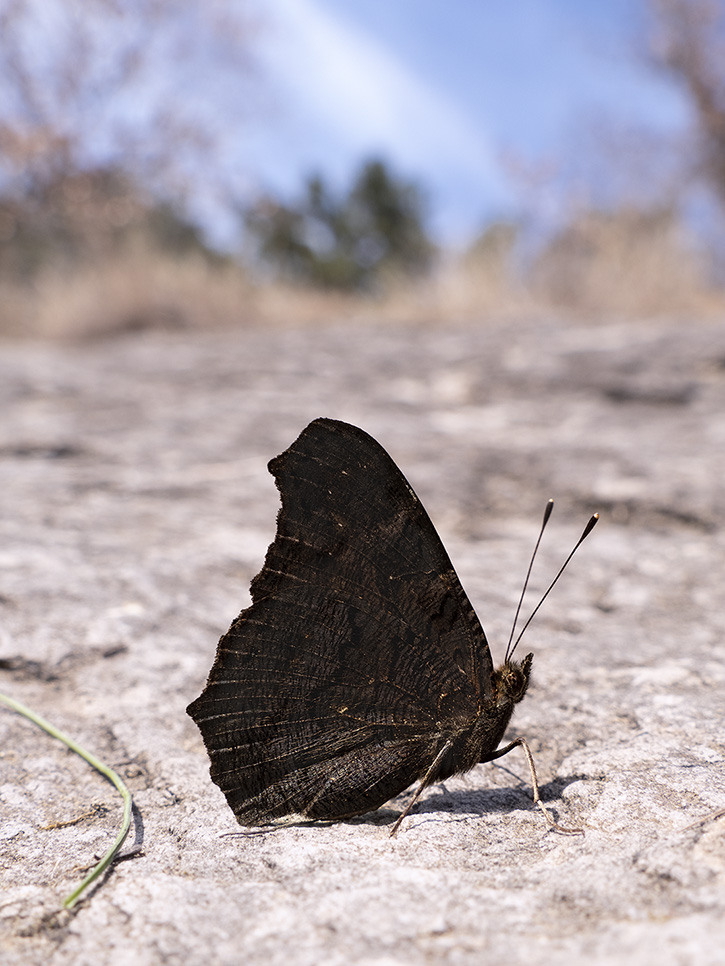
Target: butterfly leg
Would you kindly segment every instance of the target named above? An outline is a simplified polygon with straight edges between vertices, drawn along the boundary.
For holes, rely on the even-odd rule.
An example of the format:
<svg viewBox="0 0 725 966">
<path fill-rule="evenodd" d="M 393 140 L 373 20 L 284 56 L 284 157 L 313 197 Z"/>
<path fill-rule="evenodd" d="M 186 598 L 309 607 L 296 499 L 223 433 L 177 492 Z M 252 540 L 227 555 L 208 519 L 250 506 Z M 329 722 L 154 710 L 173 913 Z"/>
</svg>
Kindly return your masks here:
<svg viewBox="0 0 725 966">
<path fill-rule="evenodd" d="M 413 807 L 416 803 L 424 789 L 435 780 L 435 776 L 442 761 L 447 753 L 452 748 L 453 743 L 449 741 L 445 744 L 432 763 L 414 794 L 411 800 L 397 819 L 390 833 L 390 838 L 395 836 L 403 820 L 410 812 Z"/>
<path fill-rule="evenodd" d="M 583 829 L 571 829 L 560 825 L 554 820 L 541 800 L 533 756 L 526 740 L 522 737 L 518 737 L 503 748 L 488 756 L 483 760 L 487 762 L 501 758 L 516 747 L 521 747 L 527 759 L 530 770 L 534 804 L 539 806 L 543 813 L 547 823 L 550 828 L 563 834 L 584 834 Z"/>
</svg>

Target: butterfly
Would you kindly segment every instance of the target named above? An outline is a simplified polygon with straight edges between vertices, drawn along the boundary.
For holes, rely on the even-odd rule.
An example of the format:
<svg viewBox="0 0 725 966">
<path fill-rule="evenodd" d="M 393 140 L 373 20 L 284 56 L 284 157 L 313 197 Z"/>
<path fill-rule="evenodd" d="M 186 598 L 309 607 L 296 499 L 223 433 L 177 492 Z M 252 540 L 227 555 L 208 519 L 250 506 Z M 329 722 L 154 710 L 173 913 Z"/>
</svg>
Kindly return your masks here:
<svg viewBox="0 0 725 966">
<path fill-rule="evenodd" d="M 391 831 L 394 835 L 424 788 L 522 746 L 530 766 L 534 798 L 554 829 L 573 832 L 556 824 L 540 801 L 533 759 L 524 737 L 499 747 L 514 710 L 529 687 L 533 654 L 515 661 L 511 641 L 504 662 L 495 669 L 486 636 L 429 517 L 407 480 L 381 445 L 361 428 L 323 417 L 312 422 L 286 451 L 268 463 L 282 497 L 276 536 L 251 587 L 252 604 L 237 617 L 220 641 L 205 689 L 186 709 L 201 731 L 211 762 L 210 773 L 241 825 L 263 825 L 287 818 L 338 820 L 374 811 L 418 780 L 419 788 Z"/>
</svg>

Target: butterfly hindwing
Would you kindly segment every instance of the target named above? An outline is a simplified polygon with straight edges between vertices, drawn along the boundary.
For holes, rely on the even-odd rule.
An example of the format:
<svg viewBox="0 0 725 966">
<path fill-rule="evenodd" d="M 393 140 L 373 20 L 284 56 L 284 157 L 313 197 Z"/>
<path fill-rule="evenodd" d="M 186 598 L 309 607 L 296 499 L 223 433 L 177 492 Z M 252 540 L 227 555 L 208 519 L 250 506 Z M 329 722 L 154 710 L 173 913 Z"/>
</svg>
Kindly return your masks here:
<svg viewBox="0 0 725 966">
<path fill-rule="evenodd" d="M 362 813 L 378 807 L 424 774 L 450 734 L 473 723 L 488 693 L 493 667 L 485 636 L 432 523 L 406 479 L 382 447 L 364 431 L 340 422 L 320 418 L 309 425 L 290 448 L 269 463 L 282 497 L 276 536 L 268 551 L 263 568 L 251 584 L 252 605 L 239 615 L 221 642 L 204 692 L 188 709 L 201 730 L 212 762 L 211 774 L 242 824 L 254 824 L 294 812 L 327 819 Z"/>
</svg>

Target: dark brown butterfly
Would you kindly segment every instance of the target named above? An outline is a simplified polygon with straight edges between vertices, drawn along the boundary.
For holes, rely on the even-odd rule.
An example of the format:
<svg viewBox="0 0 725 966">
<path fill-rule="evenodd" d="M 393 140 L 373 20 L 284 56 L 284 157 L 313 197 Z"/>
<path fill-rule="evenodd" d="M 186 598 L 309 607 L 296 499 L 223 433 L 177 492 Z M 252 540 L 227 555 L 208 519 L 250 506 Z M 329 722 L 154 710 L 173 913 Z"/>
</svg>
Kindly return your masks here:
<svg viewBox="0 0 725 966">
<path fill-rule="evenodd" d="M 328 419 L 315 419 L 291 447 L 268 464 L 282 496 L 276 537 L 251 587 L 252 605 L 241 613 L 221 640 L 205 689 L 187 710 L 201 730 L 211 761 L 211 777 L 224 793 L 240 825 L 260 825 L 291 815 L 315 819 L 341 819 L 373 811 L 420 779 L 420 788 L 393 828 L 393 835 L 424 787 L 523 746 L 531 768 L 534 796 L 552 827 L 558 828 L 540 803 L 531 753 L 522 737 L 498 749 L 514 709 L 527 691 L 533 656 L 513 661 L 511 641 L 503 664 L 495 670 L 486 637 L 426 511 L 393 460 L 372 437 L 352 425 Z"/>
</svg>

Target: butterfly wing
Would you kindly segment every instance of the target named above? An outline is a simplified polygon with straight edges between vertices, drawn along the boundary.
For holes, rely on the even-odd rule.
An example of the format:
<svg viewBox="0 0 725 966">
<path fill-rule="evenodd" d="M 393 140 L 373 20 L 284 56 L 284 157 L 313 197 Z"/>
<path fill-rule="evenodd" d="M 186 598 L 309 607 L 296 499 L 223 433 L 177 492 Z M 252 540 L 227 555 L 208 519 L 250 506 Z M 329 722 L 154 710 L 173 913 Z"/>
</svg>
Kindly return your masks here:
<svg viewBox="0 0 725 966">
<path fill-rule="evenodd" d="M 290 448 L 269 464 L 282 498 L 275 539 L 251 588 L 252 605 L 236 619 L 221 641 L 205 690 L 187 709 L 200 728 L 211 759 L 211 772 L 241 824 L 255 824 L 293 812 L 319 818 L 342 817 L 375 809 L 423 775 L 451 733 L 472 725 L 490 688 L 492 662 L 486 638 L 431 521 L 408 482 L 382 447 L 364 431 L 341 422 L 320 418 L 309 425 Z"/>
</svg>

